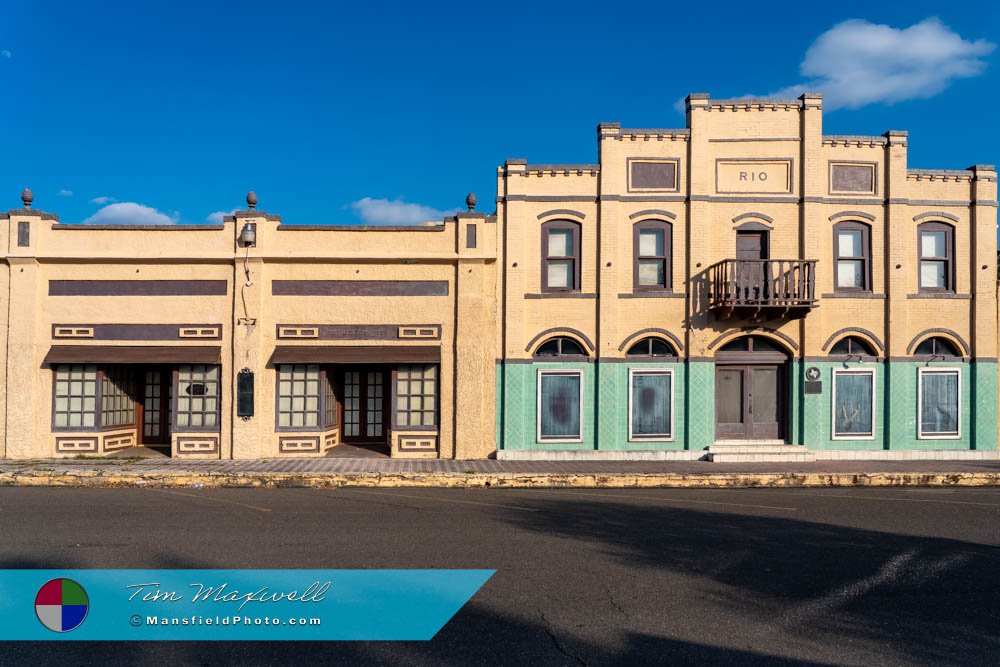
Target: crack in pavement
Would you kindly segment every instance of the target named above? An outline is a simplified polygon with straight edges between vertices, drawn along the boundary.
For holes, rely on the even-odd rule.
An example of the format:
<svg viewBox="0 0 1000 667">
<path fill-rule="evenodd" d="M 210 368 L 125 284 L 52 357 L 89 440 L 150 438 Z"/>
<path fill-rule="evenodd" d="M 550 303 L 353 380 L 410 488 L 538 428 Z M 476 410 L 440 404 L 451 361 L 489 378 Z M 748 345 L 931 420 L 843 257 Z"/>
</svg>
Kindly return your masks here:
<svg viewBox="0 0 1000 667">
<path fill-rule="evenodd" d="M 568 658 L 573 660 L 578 664 L 586 667 L 588 663 L 583 660 L 579 657 L 565 649 L 554 633 L 551 625 L 545 615 L 544 611 L 538 609 L 539 614 L 542 621 L 544 630 L 549 637 L 557 651 Z"/>
</svg>

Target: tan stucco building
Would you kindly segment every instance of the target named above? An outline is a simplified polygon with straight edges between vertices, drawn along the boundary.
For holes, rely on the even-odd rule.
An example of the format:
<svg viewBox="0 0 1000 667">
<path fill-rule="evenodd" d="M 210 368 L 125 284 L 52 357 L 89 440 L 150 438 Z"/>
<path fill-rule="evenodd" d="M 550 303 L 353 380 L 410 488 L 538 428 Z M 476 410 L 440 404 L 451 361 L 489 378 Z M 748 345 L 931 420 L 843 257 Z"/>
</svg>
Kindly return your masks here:
<svg viewBox="0 0 1000 667">
<path fill-rule="evenodd" d="M 4 215 L 0 294 L 9 299 L 0 313 L 3 457 L 103 455 L 144 444 L 178 457 L 241 458 L 322 456 L 342 444 L 407 457 L 478 458 L 711 458 L 730 461 L 760 454 L 788 459 L 941 456 L 975 458 L 997 456 L 997 188 L 995 168 L 984 164 L 958 171 L 909 169 L 905 131 L 867 137 L 823 135 L 821 96 L 807 94 L 796 100 L 717 100 L 691 94 L 684 129 L 628 129 L 605 122 L 598 127 L 596 164 L 536 164 L 510 159 L 497 172 L 497 212 L 489 216 L 472 211 L 419 227 L 367 227 L 289 224 L 250 205 L 218 225 L 147 227 L 69 225 L 26 205 Z"/>
</svg>

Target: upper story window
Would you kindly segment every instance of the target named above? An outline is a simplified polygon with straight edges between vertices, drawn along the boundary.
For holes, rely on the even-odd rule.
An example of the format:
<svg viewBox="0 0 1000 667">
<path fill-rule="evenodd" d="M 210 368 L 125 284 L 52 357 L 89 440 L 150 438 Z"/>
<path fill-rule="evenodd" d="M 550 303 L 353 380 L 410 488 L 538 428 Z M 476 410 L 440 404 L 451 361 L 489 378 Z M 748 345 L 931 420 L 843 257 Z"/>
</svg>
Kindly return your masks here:
<svg viewBox="0 0 1000 667">
<path fill-rule="evenodd" d="M 671 289 L 671 270 L 672 226 L 668 223 L 660 221 L 646 221 L 635 224 L 633 232 L 634 258 L 634 290 Z"/>
<path fill-rule="evenodd" d="M 930 337 L 918 344 L 914 352 L 915 355 L 919 355 L 934 356 L 947 359 L 959 358 L 962 356 L 952 342 L 942 337 Z"/>
<path fill-rule="evenodd" d="M 921 291 L 954 291 L 954 231 L 952 227 L 943 223 L 933 222 L 919 225 L 918 230 L 918 243 L 920 263 L 919 272 L 919 287 Z"/>
<path fill-rule="evenodd" d="M 653 337 L 644 338 L 632 345 L 626 352 L 626 356 L 633 357 L 677 357 L 676 351 L 671 344 L 659 338 Z"/>
<path fill-rule="evenodd" d="M 835 224 L 834 229 L 835 291 L 870 291 L 870 260 L 871 256 L 870 245 L 870 227 L 865 224 L 851 221 Z"/>
<path fill-rule="evenodd" d="M 534 354 L 535 358 L 544 357 L 585 356 L 586 353 L 580 344 L 568 337 L 555 337 L 549 339 L 540 345 L 536 350 Z"/>
<path fill-rule="evenodd" d="M 860 337 L 854 336 L 846 336 L 838 341 L 830 350 L 830 356 L 844 355 L 851 356 L 876 356 L 874 351 L 869 343 Z"/>
<path fill-rule="evenodd" d="M 557 220 L 542 225 L 542 265 L 541 270 L 543 291 L 576 291 L 580 289 L 580 225 L 571 221 Z"/>
</svg>

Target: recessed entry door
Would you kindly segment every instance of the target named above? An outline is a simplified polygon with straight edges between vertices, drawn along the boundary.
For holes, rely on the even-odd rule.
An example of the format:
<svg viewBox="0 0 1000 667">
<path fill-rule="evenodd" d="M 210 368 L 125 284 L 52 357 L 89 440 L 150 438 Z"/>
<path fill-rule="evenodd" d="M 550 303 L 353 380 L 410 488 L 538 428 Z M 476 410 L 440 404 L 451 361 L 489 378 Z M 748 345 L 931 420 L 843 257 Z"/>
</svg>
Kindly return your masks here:
<svg viewBox="0 0 1000 667">
<path fill-rule="evenodd" d="M 355 370 L 348 370 L 343 372 L 343 438 L 345 442 L 385 442 L 387 435 L 386 418 L 388 414 L 387 405 L 386 378 L 389 372 L 383 369 L 359 368 Z"/>
<path fill-rule="evenodd" d="M 784 398 L 782 392 L 782 367 L 778 365 L 755 365 L 722 365 L 716 367 L 716 437 L 723 439 L 777 439 L 783 437 L 783 426 Z"/>
<path fill-rule="evenodd" d="M 142 434 L 141 441 L 143 445 L 161 445 L 170 443 L 170 413 L 172 381 L 172 373 L 170 368 L 150 367 L 141 371 L 142 384 L 141 407 L 141 424 Z"/>
</svg>

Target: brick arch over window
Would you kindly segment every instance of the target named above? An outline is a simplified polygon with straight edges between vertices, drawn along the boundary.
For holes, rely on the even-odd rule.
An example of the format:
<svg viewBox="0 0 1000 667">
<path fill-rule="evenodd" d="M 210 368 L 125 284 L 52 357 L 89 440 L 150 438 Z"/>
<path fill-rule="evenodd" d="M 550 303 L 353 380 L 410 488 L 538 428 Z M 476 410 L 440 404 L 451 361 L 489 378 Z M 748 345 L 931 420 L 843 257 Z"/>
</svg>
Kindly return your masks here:
<svg viewBox="0 0 1000 667">
<path fill-rule="evenodd" d="M 589 355 L 593 354 L 596 348 L 591 339 L 582 332 L 576 329 L 565 327 L 554 327 L 541 332 L 531 339 L 525 348 L 526 352 L 533 351 L 538 343 L 553 337 L 562 336 L 576 340 Z"/>
<path fill-rule="evenodd" d="M 579 211 L 568 209 L 555 209 L 543 212 L 537 215 L 537 220 L 542 220 L 553 217 L 570 217 L 577 218 L 582 221 L 586 218 L 586 214 Z"/>
<path fill-rule="evenodd" d="M 679 337 L 665 329 L 659 328 L 646 328 L 632 334 L 625 339 L 618 348 L 619 352 L 625 350 L 628 346 L 642 338 L 651 336 L 660 337 L 665 339 L 672 343 L 679 353 L 683 353 L 684 347 Z"/>
<path fill-rule="evenodd" d="M 742 327 L 741 329 L 724 333 L 715 339 L 708 345 L 708 349 L 713 349 L 721 343 L 728 339 L 751 333 L 761 333 L 781 341 L 789 348 L 793 351 L 799 351 L 799 345 L 790 337 L 786 334 L 770 327 Z"/>
<path fill-rule="evenodd" d="M 859 327 L 845 327 L 833 333 L 827 340 L 822 347 L 822 351 L 827 351 L 835 341 L 846 335 L 854 334 L 859 335 L 869 340 L 880 352 L 884 352 L 885 348 L 883 343 L 879 337 L 869 330 Z"/>
<path fill-rule="evenodd" d="M 948 339 L 957 346 L 964 356 L 971 356 L 971 350 L 969 346 L 962 336 L 953 330 L 945 328 L 931 328 L 923 331 L 916 335 L 908 345 L 906 350 L 907 354 L 911 354 L 912 350 L 924 339 L 935 335 L 939 335 Z"/>
<path fill-rule="evenodd" d="M 774 222 L 773 218 L 765 214 L 757 212 L 745 212 L 733 218 L 732 221 L 735 226 L 746 220 L 754 220 L 759 222 L 762 221 L 769 226 L 773 226 Z"/>
<path fill-rule="evenodd" d="M 862 211 L 850 210 L 846 210 L 835 213 L 828 218 L 831 222 L 841 218 L 861 218 L 873 222 L 876 220 L 876 216 Z"/>
</svg>

